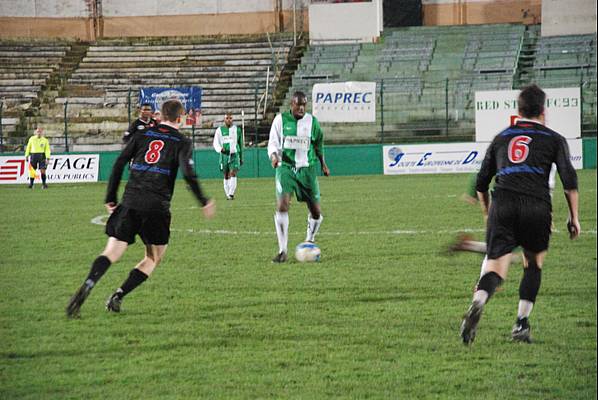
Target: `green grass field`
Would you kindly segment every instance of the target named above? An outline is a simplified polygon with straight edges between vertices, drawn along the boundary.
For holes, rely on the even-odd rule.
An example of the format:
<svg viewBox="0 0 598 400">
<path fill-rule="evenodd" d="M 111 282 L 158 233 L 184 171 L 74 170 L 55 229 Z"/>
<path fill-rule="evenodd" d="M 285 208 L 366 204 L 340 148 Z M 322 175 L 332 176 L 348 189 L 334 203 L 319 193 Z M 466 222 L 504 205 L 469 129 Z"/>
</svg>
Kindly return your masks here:
<svg viewBox="0 0 598 400">
<path fill-rule="evenodd" d="M 106 243 L 103 227 L 90 222 L 94 217 L 106 214 L 102 204 L 106 184 L 51 185 L 49 191 L 12 186 L 0 187 L 2 222 L 0 226 L 0 399 L 154 399 L 235 398 L 517 399 L 595 399 L 596 390 L 596 170 L 580 171 L 582 237 L 570 242 L 565 232 L 566 206 L 560 185 L 555 192 L 555 231 L 544 270 L 542 286 L 531 320 L 534 344 L 510 343 L 510 330 L 515 318 L 521 265 L 514 265 L 502 291 L 488 304 L 474 344 L 469 348 L 460 343 L 459 326 L 479 273 L 481 254 L 464 253 L 448 256 L 442 252 L 460 230 L 472 230 L 474 236 L 483 240 L 483 223 L 479 209 L 458 200 L 467 183 L 467 175 L 330 177 L 320 179 L 324 220 L 318 240 L 324 257 L 321 263 L 273 265 L 270 261 L 278 249 L 273 225 L 274 189 L 273 179 L 240 179 L 236 201 L 224 201 L 221 180 L 204 181 L 204 188 L 217 200 L 217 218 L 206 222 L 183 181 L 178 183 L 174 200 L 171 242 L 165 259 L 149 280 L 126 298 L 120 315 L 104 312 L 104 302 L 142 256 L 144 247 L 137 242 L 105 275 L 82 308 L 80 320 L 67 320 L 64 313 L 66 302 L 87 275 L 90 264 Z M 293 202 L 290 217 L 290 248 L 304 240 L 306 213 L 305 205 Z"/>
</svg>

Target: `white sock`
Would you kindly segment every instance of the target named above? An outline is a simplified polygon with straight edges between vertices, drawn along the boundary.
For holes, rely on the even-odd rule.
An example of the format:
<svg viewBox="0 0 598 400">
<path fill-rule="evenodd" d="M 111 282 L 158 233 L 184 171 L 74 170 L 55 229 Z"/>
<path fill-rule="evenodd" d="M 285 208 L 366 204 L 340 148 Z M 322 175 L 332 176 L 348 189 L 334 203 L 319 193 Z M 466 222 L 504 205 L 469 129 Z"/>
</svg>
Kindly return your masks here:
<svg viewBox="0 0 598 400">
<path fill-rule="evenodd" d="M 518 318 L 520 319 L 524 318 L 528 318 L 531 313 L 532 309 L 533 309 L 534 303 L 528 300 L 526 300 L 520 299 L 518 307 Z"/>
<path fill-rule="evenodd" d="M 484 242 L 475 241 L 469 240 L 465 240 L 462 244 L 463 249 L 468 251 L 480 253 L 486 253 L 486 243 Z"/>
<path fill-rule="evenodd" d="M 312 214 L 308 214 L 307 225 L 307 232 L 305 241 L 313 242 L 321 224 L 323 220 L 323 215 L 322 217 L 321 213 L 319 219 L 313 219 L 311 215 Z"/>
<path fill-rule="evenodd" d="M 289 220 L 288 212 L 280 212 L 276 211 L 274 218 L 275 224 L 279 247 L 279 252 L 287 253 L 288 236 L 288 232 Z"/>
<path fill-rule="evenodd" d="M 234 195 L 237 185 L 237 178 L 235 177 L 231 177 L 229 183 L 229 195 Z"/>
<path fill-rule="evenodd" d="M 489 295 L 485 290 L 478 290 L 474 293 L 473 297 L 473 301 L 479 303 L 483 305 L 484 304 L 487 302 Z"/>
<path fill-rule="evenodd" d="M 229 188 L 229 180 L 227 179 L 223 179 L 223 185 L 224 191 L 226 196 L 228 196 Z"/>
<path fill-rule="evenodd" d="M 488 260 L 487 254 L 483 260 L 483 261 L 481 265 L 480 278 L 486 273 L 486 268 Z"/>
</svg>

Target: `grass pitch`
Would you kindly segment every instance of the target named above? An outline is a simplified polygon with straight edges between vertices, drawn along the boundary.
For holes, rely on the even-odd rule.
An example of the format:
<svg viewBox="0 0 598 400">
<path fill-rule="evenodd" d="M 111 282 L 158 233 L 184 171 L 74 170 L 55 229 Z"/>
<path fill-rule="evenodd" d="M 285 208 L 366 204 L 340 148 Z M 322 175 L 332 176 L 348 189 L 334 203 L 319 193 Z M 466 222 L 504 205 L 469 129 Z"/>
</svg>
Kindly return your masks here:
<svg viewBox="0 0 598 400">
<path fill-rule="evenodd" d="M 1 220 L 0 231 L 0 399 L 213 398 L 376 398 L 595 399 L 596 391 L 596 170 L 580 171 L 582 237 L 571 243 L 565 233 L 566 205 L 560 186 L 555 192 L 554 209 L 556 228 L 545 265 L 541 290 L 531 320 L 533 345 L 511 343 L 509 339 L 516 312 L 521 265 L 514 265 L 504 286 L 486 308 L 475 343 L 469 348 L 461 344 L 458 328 L 480 270 L 481 255 L 467 253 L 447 256 L 442 252 L 459 230 L 470 230 L 476 238 L 483 239 L 483 222 L 479 209 L 458 200 L 467 183 L 467 175 L 321 178 L 323 223 L 318 240 L 324 257 L 321 263 L 273 265 L 270 261 L 278 249 L 273 223 L 274 191 L 273 179 L 240 179 L 236 200 L 225 202 L 220 179 L 203 182 L 207 192 L 217 200 L 218 214 L 213 221 L 202 220 L 199 207 L 180 181 L 174 197 L 171 243 L 165 258 L 152 277 L 124 300 L 122 314 L 106 314 L 103 303 L 143 255 L 143 247 L 138 241 L 120 262 L 112 266 L 83 306 L 80 320 L 66 320 L 64 308 L 106 242 L 103 227 L 89 222 L 102 214 L 105 184 L 51 185 L 47 191 L 17 186 L 0 187 Z M 290 214 L 290 248 L 304 240 L 307 212 L 304 204 L 293 202 Z"/>
</svg>

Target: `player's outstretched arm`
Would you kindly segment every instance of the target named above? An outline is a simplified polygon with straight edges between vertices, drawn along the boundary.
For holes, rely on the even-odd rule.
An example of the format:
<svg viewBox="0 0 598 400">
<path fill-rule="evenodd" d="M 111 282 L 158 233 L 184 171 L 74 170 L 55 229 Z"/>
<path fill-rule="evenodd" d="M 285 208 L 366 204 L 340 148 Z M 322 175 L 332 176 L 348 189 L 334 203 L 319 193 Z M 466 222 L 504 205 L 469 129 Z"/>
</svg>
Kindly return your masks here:
<svg viewBox="0 0 598 400">
<path fill-rule="evenodd" d="M 202 206 L 202 207 L 206 207 L 210 201 L 204 194 L 194 169 L 192 154 L 191 140 L 187 140 L 184 144 L 185 147 L 179 152 L 179 166 L 186 182 L 187 182 L 188 186 Z"/>
<path fill-rule="evenodd" d="M 577 190 L 565 190 L 565 195 L 567 202 L 569 210 L 569 215 L 567 223 L 567 227 L 569 234 L 570 239 L 573 240 L 577 238 L 581 234 L 581 229 L 579 221 L 578 212 L 579 195 Z"/>
</svg>

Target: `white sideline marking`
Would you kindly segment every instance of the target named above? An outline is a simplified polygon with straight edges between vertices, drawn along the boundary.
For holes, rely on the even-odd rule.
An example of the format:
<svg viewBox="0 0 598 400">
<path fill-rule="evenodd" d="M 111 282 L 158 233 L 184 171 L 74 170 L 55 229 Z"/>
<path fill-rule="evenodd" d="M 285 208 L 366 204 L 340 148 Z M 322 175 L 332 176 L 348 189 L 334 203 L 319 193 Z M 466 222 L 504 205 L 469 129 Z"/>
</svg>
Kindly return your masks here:
<svg viewBox="0 0 598 400">
<path fill-rule="evenodd" d="M 470 233 L 476 233 L 485 232 L 485 229 L 463 228 L 462 229 L 444 230 L 402 230 L 380 231 L 335 232 L 326 232 L 328 231 L 319 232 L 318 235 L 332 236 L 349 235 L 407 235 L 430 234 L 447 234 Z M 218 235 L 249 235 L 254 236 L 265 235 L 269 236 L 275 234 L 274 230 L 265 232 L 257 231 L 245 231 L 225 230 L 219 229 L 215 230 L 205 229 L 180 229 L 172 228 L 171 232 L 183 232 L 193 234 Z M 91 224 L 101 225 L 105 225 L 109 215 L 101 215 L 91 219 Z M 582 230 L 582 234 L 589 234 L 596 235 L 596 229 Z M 552 233 L 563 233 L 563 231 L 556 229 Z M 302 234 L 300 231 L 292 233 Z"/>
</svg>

